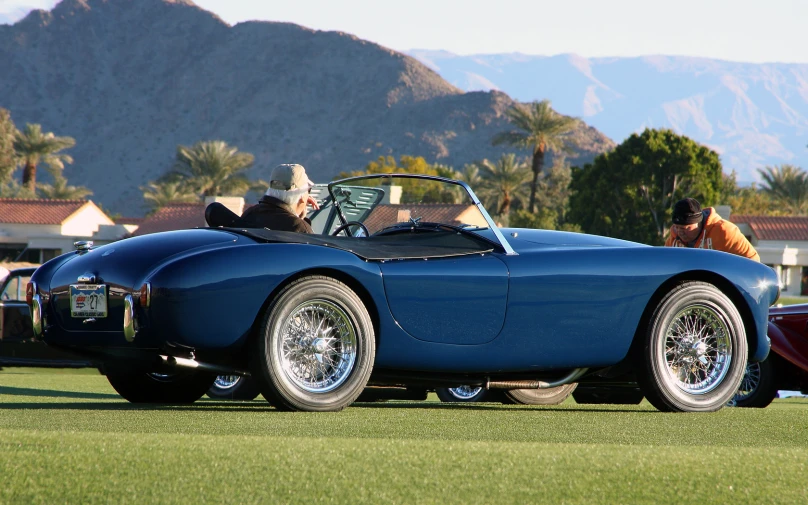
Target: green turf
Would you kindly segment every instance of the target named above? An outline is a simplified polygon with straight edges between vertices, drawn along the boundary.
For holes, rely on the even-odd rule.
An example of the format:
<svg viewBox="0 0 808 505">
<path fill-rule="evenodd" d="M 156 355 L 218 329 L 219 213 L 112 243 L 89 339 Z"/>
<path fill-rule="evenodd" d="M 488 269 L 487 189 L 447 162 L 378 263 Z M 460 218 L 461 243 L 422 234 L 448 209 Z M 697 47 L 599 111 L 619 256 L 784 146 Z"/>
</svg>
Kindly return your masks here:
<svg viewBox="0 0 808 505">
<path fill-rule="evenodd" d="M 777 303 L 780 305 L 786 305 L 803 304 L 808 303 L 808 297 L 799 297 L 781 296 Z"/>
<path fill-rule="evenodd" d="M 728 408 L 713 414 L 663 414 L 644 403 L 638 406 L 578 406 L 571 400 L 558 407 L 505 406 L 497 404 L 444 405 L 435 401 L 358 404 L 336 414 L 279 413 L 262 401 L 232 402 L 205 400 L 183 407 L 134 406 L 120 399 L 97 372 L 75 373 L 7 369 L 0 373 L 0 504 L 13 503 L 420 503 L 428 504 L 517 503 L 589 504 L 598 503 L 789 503 L 808 504 L 808 399 L 777 400 L 767 410 Z"/>
</svg>

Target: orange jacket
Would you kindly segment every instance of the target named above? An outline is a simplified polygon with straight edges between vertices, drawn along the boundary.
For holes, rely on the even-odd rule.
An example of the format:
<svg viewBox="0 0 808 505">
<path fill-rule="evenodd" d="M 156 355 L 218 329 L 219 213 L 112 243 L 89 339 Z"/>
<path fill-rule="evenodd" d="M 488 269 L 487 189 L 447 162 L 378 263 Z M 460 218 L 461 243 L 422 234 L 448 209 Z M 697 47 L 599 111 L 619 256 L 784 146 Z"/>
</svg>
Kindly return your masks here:
<svg viewBox="0 0 808 505">
<path fill-rule="evenodd" d="M 704 210 L 706 215 L 701 232 L 692 247 L 699 248 L 712 249 L 731 253 L 758 261 L 760 261 L 760 257 L 752 245 L 740 231 L 736 225 L 721 218 L 713 207 Z M 672 228 L 666 241 L 665 246 L 682 247 L 689 247 L 681 241 Z"/>
</svg>

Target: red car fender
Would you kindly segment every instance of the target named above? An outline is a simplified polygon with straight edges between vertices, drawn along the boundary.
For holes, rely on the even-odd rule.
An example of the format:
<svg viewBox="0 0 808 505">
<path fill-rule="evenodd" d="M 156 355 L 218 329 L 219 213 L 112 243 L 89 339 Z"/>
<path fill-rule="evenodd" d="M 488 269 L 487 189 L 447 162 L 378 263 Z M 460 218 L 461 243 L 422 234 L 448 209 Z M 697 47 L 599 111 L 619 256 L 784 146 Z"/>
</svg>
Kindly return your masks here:
<svg viewBox="0 0 808 505">
<path fill-rule="evenodd" d="M 768 329 L 767 333 L 771 341 L 771 350 L 796 366 L 804 370 L 808 371 L 808 341 L 805 336 L 799 335 L 787 328 L 782 328 L 774 322 L 770 320 L 768 323 Z"/>
</svg>

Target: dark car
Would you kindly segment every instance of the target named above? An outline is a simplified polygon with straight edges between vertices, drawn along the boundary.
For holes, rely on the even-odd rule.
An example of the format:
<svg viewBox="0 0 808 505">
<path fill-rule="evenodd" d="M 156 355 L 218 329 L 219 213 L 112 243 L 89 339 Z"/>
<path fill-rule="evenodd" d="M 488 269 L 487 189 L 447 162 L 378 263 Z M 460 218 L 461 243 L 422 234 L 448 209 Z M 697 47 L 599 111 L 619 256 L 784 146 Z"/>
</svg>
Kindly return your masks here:
<svg viewBox="0 0 808 505">
<path fill-rule="evenodd" d="M 743 407 L 767 407 L 776 396 L 779 390 L 799 391 L 803 394 L 808 394 L 808 303 L 770 308 L 768 334 L 771 340 L 771 353 L 765 361 L 748 364 L 746 373 L 735 399 L 736 405 Z"/>
<path fill-rule="evenodd" d="M 91 366 L 90 360 L 47 345 L 40 341 L 34 339 L 30 310 L 26 302 L 25 290 L 31 276 L 36 271 L 36 267 L 12 269 L 8 275 L 0 284 L 0 366 L 13 367 L 27 366 L 36 367 L 82 367 Z"/>
<path fill-rule="evenodd" d="M 778 280 L 772 269 L 751 260 L 717 251 L 654 247 L 604 237 L 542 230 L 499 229 L 466 183 L 428 176 L 382 174 L 331 182 L 327 192 L 339 220 L 326 228 L 332 235 L 312 235 L 240 227 L 237 216 L 208 213 L 209 228 L 143 235 L 96 248 L 85 247 L 47 262 L 35 272 L 28 289 L 34 332 L 48 343 L 100 360 L 111 386 L 132 402 L 194 402 L 208 390 L 217 375 L 251 375 L 263 396 L 281 410 L 337 411 L 354 402 L 366 387 L 401 384 L 446 387 L 468 386 L 502 390 L 543 389 L 633 375 L 652 404 L 665 411 L 715 411 L 732 399 L 749 361 L 763 360 L 770 350 L 766 333 L 768 308 L 779 296 Z"/>
</svg>

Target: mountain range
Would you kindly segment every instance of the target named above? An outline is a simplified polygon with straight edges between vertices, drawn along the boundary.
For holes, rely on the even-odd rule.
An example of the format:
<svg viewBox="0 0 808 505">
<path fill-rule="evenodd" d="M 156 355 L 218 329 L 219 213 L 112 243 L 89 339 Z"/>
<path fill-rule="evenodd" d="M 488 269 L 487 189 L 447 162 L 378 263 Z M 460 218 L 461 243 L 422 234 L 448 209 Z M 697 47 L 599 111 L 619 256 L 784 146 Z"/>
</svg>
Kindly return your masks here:
<svg viewBox="0 0 808 505">
<path fill-rule="evenodd" d="M 511 148 L 491 146 L 492 136 L 511 127 L 504 112 L 516 102 L 501 91 L 464 92 L 415 59 L 346 33 L 318 31 L 287 23 L 247 22 L 231 26 L 188 0 L 63 0 L 50 11 L 35 10 L 13 25 L 0 25 L 0 107 L 8 108 L 19 129 L 26 123 L 40 123 L 45 131 L 76 138 L 76 146 L 69 151 L 76 161 L 64 171 L 71 185 L 85 185 L 94 191 L 93 200 L 111 212 L 136 216 L 146 212 L 140 188 L 172 167 L 177 146 L 218 138 L 256 156 L 249 177 L 267 179 L 271 168 L 278 163 L 302 163 L 315 182 L 326 182 L 342 171 L 361 169 L 381 155 L 417 155 L 458 168 L 481 158 L 496 159 Z M 587 162 L 615 145 L 606 135 L 581 122 L 576 153 L 567 159 L 576 164 Z"/>
<path fill-rule="evenodd" d="M 501 90 L 522 102 L 549 99 L 556 110 L 564 114 L 579 117 L 619 143 L 631 134 L 647 128 L 670 128 L 718 151 L 726 172 L 736 171 L 740 182 L 758 180 L 758 169 L 768 165 L 793 164 L 808 170 L 808 64 L 756 64 L 677 56 L 650 56 L 631 58 L 586 58 L 571 54 L 552 56 L 535 56 L 522 54 L 458 55 L 443 51 L 413 50 L 407 52 L 434 70 L 450 83 L 464 90 Z"/>
</svg>

